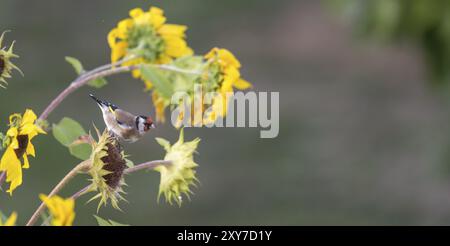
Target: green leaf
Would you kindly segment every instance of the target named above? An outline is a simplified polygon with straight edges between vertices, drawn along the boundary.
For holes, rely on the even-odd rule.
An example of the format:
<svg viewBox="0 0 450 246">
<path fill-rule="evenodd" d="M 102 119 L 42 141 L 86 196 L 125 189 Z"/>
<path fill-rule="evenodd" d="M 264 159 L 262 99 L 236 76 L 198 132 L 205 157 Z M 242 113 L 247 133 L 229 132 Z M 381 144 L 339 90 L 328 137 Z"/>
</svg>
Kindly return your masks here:
<svg viewBox="0 0 450 246">
<path fill-rule="evenodd" d="M 130 226 L 127 224 L 123 224 L 116 222 L 112 220 L 108 220 L 111 224 L 111 226 Z"/>
<path fill-rule="evenodd" d="M 89 159 L 92 151 L 92 149 L 91 145 L 84 143 L 80 144 L 78 144 L 69 146 L 69 152 L 74 156 L 82 160 L 86 160 Z"/>
<path fill-rule="evenodd" d="M 177 67 L 189 70 L 195 70 L 199 71 L 200 70 L 205 66 L 204 59 L 202 56 L 186 56 L 178 58 L 172 62 L 172 66 L 173 65 Z"/>
<path fill-rule="evenodd" d="M 77 59 L 76 58 L 67 56 L 66 58 L 65 56 L 65 60 L 72 65 L 78 75 L 80 75 L 86 72 L 83 67 L 82 62 Z M 98 89 L 103 87 L 103 86 L 107 85 L 107 83 L 106 79 L 102 78 L 98 78 L 93 80 L 92 80 L 87 83 L 90 86 Z"/>
<path fill-rule="evenodd" d="M 80 159 L 85 160 L 89 158 L 91 152 L 91 148 L 89 144 L 81 142 L 81 143 L 75 142 L 82 136 L 86 135 L 86 132 L 80 124 L 76 121 L 70 118 L 65 117 L 57 124 L 53 124 L 52 131 L 55 138 L 63 145 L 69 148 L 69 152 L 74 156 Z"/>
<path fill-rule="evenodd" d="M 150 66 L 143 66 L 141 69 L 141 73 L 145 80 L 147 80 L 151 81 L 155 88 L 161 96 L 165 97 L 165 98 L 170 100 L 174 92 L 173 86 L 170 82 L 164 75 L 162 72 L 157 69 Z"/>
<path fill-rule="evenodd" d="M 95 219 L 96 219 L 99 226 L 111 226 L 111 224 L 107 221 L 106 220 L 99 217 L 95 215 L 94 214 Z"/>
<path fill-rule="evenodd" d="M 65 117 L 57 124 L 53 124 L 53 134 L 56 139 L 62 144 L 67 147 L 68 147 L 76 140 L 81 136 L 86 134 L 86 132 L 81 125 L 76 121 L 70 118 L 66 117 Z"/>
<path fill-rule="evenodd" d="M 130 225 L 123 224 L 110 220 L 106 220 L 102 218 L 101 218 L 98 216 L 94 215 L 95 219 L 96 219 L 99 226 L 128 226 Z"/>
<path fill-rule="evenodd" d="M 73 57 L 71 57 L 67 56 L 66 58 L 65 56 L 65 60 L 72 65 L 78 75 L 79 75 L 85 72 L 83 66 L 79 60 Z"/>
<path fill-rule="evenodd" d="M 107 80 L 104 78 L 99 78 L 92 80 L 87 83 L 90 86 L 98 89 L 103 87 L 104 86 L 108 84 Z"/>
</svg>

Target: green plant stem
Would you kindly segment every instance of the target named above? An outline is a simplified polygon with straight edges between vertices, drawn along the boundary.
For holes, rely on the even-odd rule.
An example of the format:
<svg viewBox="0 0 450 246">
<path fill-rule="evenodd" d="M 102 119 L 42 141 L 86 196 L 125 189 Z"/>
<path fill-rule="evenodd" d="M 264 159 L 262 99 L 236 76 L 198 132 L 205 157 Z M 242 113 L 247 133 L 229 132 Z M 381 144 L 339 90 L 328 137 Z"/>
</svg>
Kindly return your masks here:
<svg viewBox="0 0 450 246">
<path fill-rule="evenodd" d="M 67 185 L 75 176 L 81 172 L 85 172 L 89 169 L 91 165 L 91 161 L 87 160 L 79 164 L 70 171 L 53 189 L 48 196 L 49 198 L 59 193 L 63 187 Z M 45 203 L 41 202 L 40 206 L 39 206 L 30 219 L 26 225 L 30 226 L 34 225 L 37 220 L 46 207 Z"/>
</svg>

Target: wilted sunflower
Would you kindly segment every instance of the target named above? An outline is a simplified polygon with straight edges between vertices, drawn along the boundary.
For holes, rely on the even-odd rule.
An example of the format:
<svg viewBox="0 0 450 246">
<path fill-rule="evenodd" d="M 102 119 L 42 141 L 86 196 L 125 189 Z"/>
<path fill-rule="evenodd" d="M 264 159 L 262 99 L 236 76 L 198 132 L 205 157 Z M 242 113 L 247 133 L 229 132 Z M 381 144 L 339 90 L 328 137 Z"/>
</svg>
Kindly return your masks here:
<svg viewBox="0 0 450 246">
<path fill-rule="evenodd" d="M 171 161 L 171 165 L 162 165 L 155 168 L 156 171 L 160 172 L 161 176 L 158 197 L 158 202 L 161 194 L 164 194 L 166 201 L 171 204 L 174 200 L 180 207 L 182 203 L 182 196 L 184 193 L 189 199 L 189 194 L 191 194 L 190 186 L 195 184 L 199 180 L 195 177 L 196 171 L 194 170 L 198 165 L 193 161 L 193 156 L 201 139 L 197 138 L 189 142 L 184 142 L 184 129 L 181 129 L 179 139 L 176 143 L 171 146 L 167 140 L 160 138 L 156 138 L 157 142 L 166 149 L 166 154 L 163 160 Z"/>
<path fill-rule="evenodd" d="M 173 58 L 178 58 L 186 55 L 190 55 L 194 52 L 188 46 L 185 40 L 185 32 L 188 28 L 182 25 L 166 24 L 166 19 L 162 9 L 155 7 L 151 7 L 147 13 L 139 8 L 132 9 L 129 13 L 130 17 L 119 22 L 116 28 L 112 29 L 108 35 L 108 42 L 111 49 L 111 61 L 115 62 L 122 58 L 132 56 L 137 56 L 139 57 L 123 64 L 125 66 L 148 63 L 157 64 L 165 64 L 171 62 Z M 132 72 L 134 77 L 141 78 L 139 69 Z M 146 81 L 147 85 L 152 83 Z"/>
<path fill-rule="evenodd" d="M 22 71 L 15 65 L 11 62 L 11 58 L 18 58 L 17 54 L 16 56 L 13 52 L 14 41 L 7 50 L 7 48 L 6 47 L 2 47 L 2 41 L 6 32 L 5 30 L 0 37 L 0 87 L 6 88 L 7 83 L 6 78 L 11 78 L 11 74 L 14 69 L 18 70 L 22 75 Z"/>
<path fill-rule="evenodd" d="M 119 209 L 118 205 L 119 199 L 124 200 L 120 193 L 124 193 L 122 187 L 124 184 L 123 173 L 126 168 L 126 161 L 123 153 L 116 139 L 111 136 L 108 131 L 105 130 L 102 135 L 97 131 L 99 139 L 98 142 L 92 141 L 92 151 L 90 159 L 92 163 L 89 171 L 88 172 L 91 177 L 92 184 L 89 191 L 95 191 L 99 193 L 89 200 L 91 201 L 100 198 L 98 209 L 99 209 L 101 205 L 106 205 L 109 199 L 114 208 Z"/>
<path fill-rule="evenodd" d="M 40 193 L 39 197 L 45 204 L 50 212 L 52 217 L 51 224 L 53 226 L 72 226 L 75 216 L 74 208 L 75 206 L 75 202 L 73 198 L 64 199 L 58 196 L 47 197 L 46 195 Z"/>
<path fill-rule="evenodd" d="M 28 155 L 35 156 L 35 149 L 31 141 L 36 136 L 39 134 L 46 134 L 39 126 L 35 124 L 37 117 L 31 109 L 27 109 L 23 115 L 18 114 L 14 114 L 9 117 L 9 125 L 10 127 L 6 134 L 6 139 L 3 144 L 6 149 L 0 161 L 0 171 L 6 171 L 6 182 L 10 182 L 10 186 L 7 191 L 12 195 L 13 190 L 22 183 L 22 168 L 26 169 L 29 168 L 29 164 Z"/>
</svg>

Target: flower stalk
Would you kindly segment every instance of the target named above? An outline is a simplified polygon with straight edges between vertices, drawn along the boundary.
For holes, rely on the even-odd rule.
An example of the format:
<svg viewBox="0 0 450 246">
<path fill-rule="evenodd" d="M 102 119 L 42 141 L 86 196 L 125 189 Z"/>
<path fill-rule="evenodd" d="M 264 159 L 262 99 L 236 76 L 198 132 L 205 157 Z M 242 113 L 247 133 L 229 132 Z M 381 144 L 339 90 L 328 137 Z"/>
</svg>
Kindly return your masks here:
<svg viewBox="0 0 450 246">
<path fill-rule="evenodd" d="M 168 166 L 172 164 L 172 162 L 171 161 L 159 160 L 153 160 L 155 161 L 151 161 L 136 165 L 136 166 L 131 167 L 124 170 L 124 174 L 130 174 L 138 171 L 145 170 L 152 170 L 157 167 L 162 165 L 163 166 Z M 92 185 L 93 184 L 90 184 L 72 195 L 71 198 L 75 200 L 87 193 L 88 193 Z M 44 223 L 43 221 L 42 225 L 47 225 L 51 218 L 50 215 Z"/>
<path fill-rule="evenodd" d="M 130 60 L 126 58 L 122 60 L 112 64 L 103 65 L 84 74 L 83 74 L 76 79 L 64 90 L 50 103 L 39 117 L 38 120 L 42 121 L 47 119 L 50 113 L 57 108 L 62 101 L 68 96 L 75 91 L 85 85 L 90 81 L 96 79 L 106 77 L 117 74 L 132 71 L 140 68 L 144 64 L 126 66 L 116 67 Z M 165 70 L 174 72 L 199 75 L 202 72 L 198 71 L 194 71 L 183 69 L 178 68 L 174 66 L 162 64 L 163 65 L 153 65 L 153 67 Z"/>
<path fill-rule="evenodd" d="M 6 172 L 0 172 L 0 190 L 2 190 L 2 185 L 6 178 Z"/>
<path fill-rule="evenodd" d="M 38 120 L 46 120 L 48 116 L 65 98 L 78 89 L 85 85 L 90 81 L 99 78 L 110 76 L 112 75 L 131 71 L 137 68 L 137 66 L 128 66 L 124 67 L 120 67 L 109 69 L 101 71 L 91 74 L 83 75 L 79 77 L 75 80 L 63 91 L 51 102 L 39 117 Z"/>
<path fill-rule="evenodd" d="M 87 161 L 82 162 L 79 164 L 68 173 L 53 189 L 48 196 L 48 198 L 50 198 L 55 195 L 59 193 L 62 189 L 64 187 L 78 174 L 81 172 L 85 172 L 89 169 L 91 165 L 91 161 L 87 159 Z M 26 225 L 26 226 L 30 226 L 34 225 L 37 220 L 46 207 L 45 203 L 43 201 L 38 208 L 34 213 Z"/>
<path fill-rule="evenodd" d="M 130 174 L 138 171 L 145 170 L 152 170 L 159 166 L 168 166 L 172 165 L 172 161 L 160 160 L 153 160 L 155 161 L 151 161 L 136 165 L 132 167 L 128 168 L 124 170 L 124 174 Z M 76 199 L 87 193 L 90 190 L 91 186 L 90 184 L 72 195 L 71 198 Z"/>
</svg>

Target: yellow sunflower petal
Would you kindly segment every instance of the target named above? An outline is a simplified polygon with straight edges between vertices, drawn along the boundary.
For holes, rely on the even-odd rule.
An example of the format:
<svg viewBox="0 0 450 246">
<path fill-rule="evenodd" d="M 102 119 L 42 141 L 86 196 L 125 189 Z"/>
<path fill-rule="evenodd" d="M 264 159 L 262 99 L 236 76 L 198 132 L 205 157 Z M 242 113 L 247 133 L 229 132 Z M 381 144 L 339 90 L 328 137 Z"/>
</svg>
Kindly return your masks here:
<svg viewBox="0 0 450 246">
<path fill-rule="evenodd" d="M 163 98 L 159 96 L 159 94 L 154 91 L 152 94 L 152 100 L 155 108 L 156 120 L 159 122 L 165 122 L 165 114 L 164 114 L 166 106 Z"/>
<path fill-rule="evenodd" d="M 161 15 L 157 15 L 153 14 L 150 16 L 150 20 L 149 20 L 152 25 L 157 29 L 159 29 L 166 21 L 166 17 L 165 17 Z"/>
<path fill-rule="evenodd" d="M 129 15 L 133 18 L 136 18 L 142 15 L 145 12 L 140 8 L 135 8 L 129 11 Z"/>
<path fill-rule="evenodd" d="M 21 115 L 17 113 L 10 115 L 9 118 L 9 123 L 12 124 L 16 118 L 21 118 Z"/>
<path fill-rule="evenodd" d="M 170 56 L 175 57 L 180 57 L 186 55 L 188 47 L 186 41 L 181 38 L 177 37 L 170 36 L 164 38 L 166 46 L 166 48 L 165 53 Z"/>
<path fill-rule="evenodd" d="M 74 207 L 75 205 L 74 199 L 70 198 L 68 199 L 64 199 L 58 196 L 49 197 L 43 194 L 38 195 L 42 201 L 46 204 L 52 216 L 52 220 L 51 224 L 54 226 L 71 226 L 75 217 Z"/>
<path fill-rule="evenodd" d="M 26 124 L 21 127 L 20 132 L 21 135 L 31 135 L 31 137 L 33 137 L 37 135 L 38 133 L 43 134 L 47 134 L 42 129 L 34 124 Z"/>
<path fill-rule="evenodd" d="M 139 69 L 136 69 L 132 71 L 132 76 L 135 78 L 140 78 L 141 77 L 141 73 Z"/>
<path fill-rule="evenodd" d="M 236 67 L 232 66 L 227 66 L 223 71 L 224 75 L 226 78 L 231 80 L 234 81 L 238 80 L 240 77 L 240 73 L 238 69 Z"/>
<path fill-rule="evenodd" d="M 233 78 L 229 77 L 225 77 L 225 78 L 221 86 L 220 91 L 223 93 L 232 92 L 232 87 L 235 81 Z"/>
<path fill-rule="evenodd" d="M 187 30 L 187 26 L 182 25 L 170 24 L 165 24 L 159 28 L 158 33 L 163 36 L 170 36 L 185 37 L 185 31 Z"/>
<path fill-rule="evenodd" d="M 21 122 L 21 126 L 28 124 L 34 124 L 34 123 L 37 118 L 36 114 L 31 110 L 27 108 L 24 114 Z"/>
<path fill-rule="evenodd" d="M 118 23 L 118 28 L 117 37 L 121 39 L 126 39 L 127 35 L 129 29 L 132 28 L 133 24 L 133 20 L 128 18 L 123 20 Z"/>
<path fill-rule="evenodd" d="M 111 56 L 111 60 L 113 63 L 117 61 L 124 56 L 125 56 L 127 48 L 127 43 L 123 41 L 119 41 L 121 42 L 117 42 L 112 48 Z"/>
<path fill-rule="evenodd" d="M 9 128 L 6 134 L 7 136 L 12 137 L 12 138 L 17 136 L 18 134 L 18 129 L 16 127 L 13 127 Z"/>
<path fill-rule="evenodd" d="M 33 144 L 29 141 L 28 146 L 27 144 L 26 154 L 30 155 L 34 157 L 35 157 L 35 149 Z"/>
<path fill-rule="evenodd" d="M 240 63 L 236 58 L 229 50 L 225 49 L 219 49 L 218 52 L 217 50 L 220 61 L 226 66 L 232 66 L 238 68 L 242 67 Z"/>
<path fill-rule="evenodd" d="M 31 166 L 29 166 L 29 161 L 27 156 L 25 153 L 23 156 L 23 160 L 24 162 L 22 168 L 27 169 Z"/>
<path fill-rule="evenodd" d="M 218 50 L 220 50 L 216 47 L 212 49 L 204 56 L 206 60 L 207 59 L 210 60 L 210 59 L 214 59 L 216 57 L 217 53 Z"/>
<path fill-rule="evenodd" d="M 240 90 L 245 90 L 252 87 L 252 84 L 249 82 L 243 79 L 239 79 L 235 81 L 233 85 L 236 88 Z"/>
<path fill-rule="evenodd" d="M 147 80 L 144 80 L 144 87 L 145 85 L 144 91 L 150 91 L 153 87 L 153 83 L 152 85 L 151 81 Z"/>
<path fill-rule="evenodd" d="M 160 8 L 152 6 L 152 7 L 149 8 L 149 12 L 152 14 L 157 15 L 163 15 L 164 13 L 164 11 Z"/>
<path fill-rule="evenodd" d="M 108 34 L 108 38 L 107 36 L 108 42 L 108 43 L 111 48 L 115 46 L 116 40 L 118 36 L 118 30 L 119 29 L 116 28 L 112 29 Z"/>
<path fill-rule="evenodd" d="M 15 136 L 11 141 L 10 145 L 8 146 L 11 147 L 13 149 L 17 149 L 19 148 L 19 144 L 17 139 Z"/>
<path fill-rule="evenodd" d="M 172 62 L 173 59 L 171 58 L 172 57 L 166 54 L 161 54 L 156 62 L 158 64 L 167 64 L 171 62 Z"/>
<path fill-rule="evenodd" d="M 15 225 L 17 218 L 17 213 L 15 212 L 13 212 L 7 220 L 3 223 L 2 224 L 2 220 L 0 217 L 0 226 L 15 226 Z"/>
<path fill-rule="evenodd" d="M 7 149 L 3 155 L 1 160 L 0 163 L 0 170 L 2 171 L 6 171 L 6 182 L 10 182 L 10 186 L 8 190 L 6 191 L 12 195 L 12 193 L 18 186 L 22 184 L 22 169 L 20 161 L 17 157 L 15 152 L 13 148 L 11 146 L 7 148 Z"/>
</svg>

